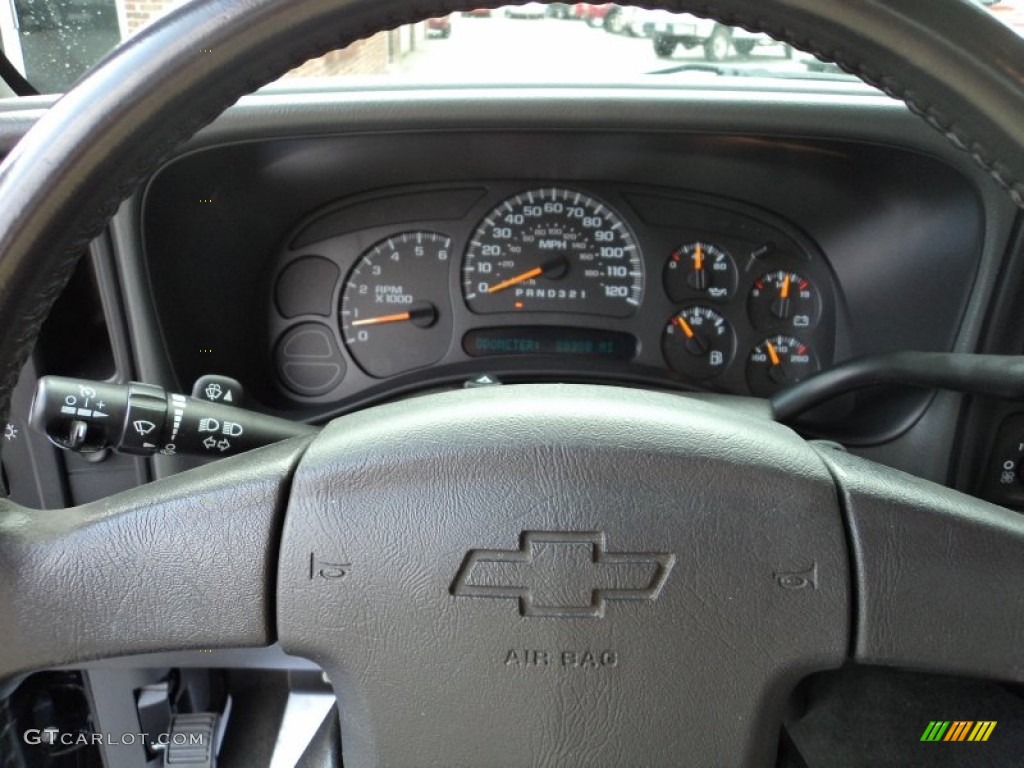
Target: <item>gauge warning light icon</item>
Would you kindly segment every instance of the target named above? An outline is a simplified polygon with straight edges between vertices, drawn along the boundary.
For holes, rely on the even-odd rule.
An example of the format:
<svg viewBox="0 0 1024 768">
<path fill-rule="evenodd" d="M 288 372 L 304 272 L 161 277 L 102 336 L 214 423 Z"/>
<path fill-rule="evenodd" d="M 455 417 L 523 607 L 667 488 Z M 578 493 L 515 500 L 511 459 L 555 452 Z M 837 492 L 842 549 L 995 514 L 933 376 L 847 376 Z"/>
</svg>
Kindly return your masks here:
<svg viewBox="0 0 1024 768">
<path fill-rule="evenodd" d="M 674 566 L 676 555 L 665 553 L 607 552 L 605 534 L 598 532 L 545 532 L 527 531 L 522 534 L 519 550 L 495 550 L 477 549 L 469 551 L 451 587 L 452 596 L 518 600 L 521 616 L 528 617 L 570 618 L 603 618 L 608 602 L 618 600 L 653 601 L 658 598 Z"/>
</svg>

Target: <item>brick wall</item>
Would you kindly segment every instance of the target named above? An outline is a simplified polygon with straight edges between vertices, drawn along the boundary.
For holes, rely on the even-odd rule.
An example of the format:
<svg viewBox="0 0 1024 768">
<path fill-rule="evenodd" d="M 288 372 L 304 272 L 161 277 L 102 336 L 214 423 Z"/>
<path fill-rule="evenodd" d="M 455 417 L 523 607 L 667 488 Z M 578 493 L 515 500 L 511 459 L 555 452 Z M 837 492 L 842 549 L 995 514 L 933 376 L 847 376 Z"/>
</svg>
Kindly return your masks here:
<svg viewBox="0 0 1024 768">
<path fill-rule="evenodd" d="M 335 75 L 368 75 L 384 73 L 392 62 L 398 58 L 411 40 L 414 47 L 417 37 L 422 37 L 420 30 L 407 29 L 381 33 L 365 40 L 359 41 L 342 50 L 334 51 L 320 58 L 311 60 L 289 73 L 286 77 L 319 77 Z M 165 13 L 183 4 L 186 0 L 118 0 L 118 13 L 123 37 L 129 37 Z M 399 35 L 402 35 L 402 45 L 399 45 Z"/>
<path fill-rule="evenodd" d="M 285 77 L 319 77 L 343 74 L 348 75 L 371 75 L 385 72 L 391 59 L 390 52 L 389 33 L 385 32 L 364 40 L 358 41 L 344 49 L 333 51 L 319 58 L 311 60 L 288 73 Z"/>
</svg>

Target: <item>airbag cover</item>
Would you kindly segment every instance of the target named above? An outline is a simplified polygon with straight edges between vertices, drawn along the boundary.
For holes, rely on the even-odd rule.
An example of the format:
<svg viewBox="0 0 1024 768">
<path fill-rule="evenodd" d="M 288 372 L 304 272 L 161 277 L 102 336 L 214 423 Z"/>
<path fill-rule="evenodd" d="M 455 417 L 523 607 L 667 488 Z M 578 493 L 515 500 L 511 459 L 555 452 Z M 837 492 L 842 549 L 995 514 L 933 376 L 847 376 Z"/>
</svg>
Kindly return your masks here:
<svg viewBox="0 0 1024 768">
<path fill-rule="evenodd" d="M 834 486 L 821 461 L 796 435 L 784 427 L 680 397 L 606 387 L 525 384 L 419 397 L 339 419 L 327 428 L 306 453 L 296 474 L 282 544 L 278 600 L 279 636 L 286 650 L 320 662 L 338 691 L 346 765 L 773 765 L 784 698 L 800 676 L 841 663 L 847 649 L 849 604 L 846 552 Z"/>
</svg>

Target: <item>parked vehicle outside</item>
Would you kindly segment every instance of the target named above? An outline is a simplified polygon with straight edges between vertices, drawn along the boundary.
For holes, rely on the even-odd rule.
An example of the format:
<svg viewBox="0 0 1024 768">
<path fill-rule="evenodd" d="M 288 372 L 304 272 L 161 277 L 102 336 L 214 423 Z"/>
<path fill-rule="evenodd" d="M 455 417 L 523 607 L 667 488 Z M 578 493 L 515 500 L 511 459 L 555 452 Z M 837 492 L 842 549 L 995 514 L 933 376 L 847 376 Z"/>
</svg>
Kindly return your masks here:
<svg viewBox="0 0 1024 768">
<path fill-rule="evenodd" d="M 568 3 L 547 3 L 546 15 L 550 18 L 561 19 L 570 19 L 574 17 L 572 4 Z"/>
<path fill-rule="evenodd" d="M 778 44 L 765 34 L 748 32 L 740 28 L 735 28 L 689 14 L 674 13 L 666 11 L 637 11 L 630 22 L 632 28 L 641 30 L 643 35 L 651 38 L 656 56 L 669 59 L 680 45 L 688 50 L 699 46 L 703 47 L 705 58 L 710 61 L 722 61 L 729 57 L 733 49 L 741 56 L 750 55 L 757 46 Z"/>
<path fill-rule="evenodd" d="M 443 39 L 448 39 L 451 35 L 451 18 L 449 14 L 444 16 L 431 18 L 426 21 L 426 28 L 428 37 L 439 37 Z"/>
<path fill-rule="evenodd" d="M 505 9 L 505 16 L 509 18 L 528 19 L 535 19 L 544 18 L 547 12 L 546 4 L 540 3 L 525 3 L 527 4 L 516 6 L 510 6 Z"/>
<path fill-rule="evenodd" d="M 576 18 L 586 21 L 588 25 L 595 27 L 599 27 L 603 25 L 606 16 L 613 8 L 618 7 L 613 4 L 602 4 L 578 3 L 574 8 Z"/>
</svg>

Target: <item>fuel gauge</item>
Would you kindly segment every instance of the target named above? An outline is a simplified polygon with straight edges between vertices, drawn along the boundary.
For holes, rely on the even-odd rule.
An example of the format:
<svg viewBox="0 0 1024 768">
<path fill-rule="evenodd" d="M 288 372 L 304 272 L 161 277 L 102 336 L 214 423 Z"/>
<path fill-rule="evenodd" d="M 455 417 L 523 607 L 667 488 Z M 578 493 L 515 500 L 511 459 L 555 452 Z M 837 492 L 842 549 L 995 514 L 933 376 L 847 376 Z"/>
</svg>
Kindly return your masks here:
<svg viewBox="0 0 1024 768">
<path fill-rule="evenodd" d="M 724 249 L 707 242 L 694 242 L 682 246 L 670 256 L 665 268 L 664 279 L 666 291 L 673 302 L 680 302 L 695 296 L 702 296 L 715 301 L 723 302 L 731 299 L 736 290 L 738 274 L 735 262 Z"/>
<path fill-rule="evenodd" d="M 816 356 L 809 346 L 795 338 L 784 335 L 777 335 L 763 341 L 753 349 L 747 363 L 747 379 L 750 390 L 754 395 L 767 397 L 789 384 L 802 380 L 820 369 Z"/>
<path fill-rule="evenodd" d="M 663 335 L 662 347 L 666 360 L 673 369 L 693 379 L 708 379 L 721 373 L 732 360 L 735 350 L 735 335 L 727 320 L 717 311 L 705 306 L 690 306 L 672 317 Z"/>
</svg>

